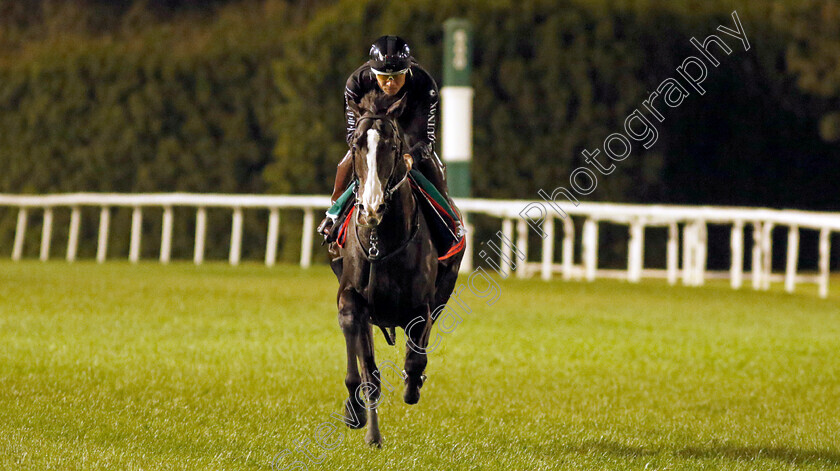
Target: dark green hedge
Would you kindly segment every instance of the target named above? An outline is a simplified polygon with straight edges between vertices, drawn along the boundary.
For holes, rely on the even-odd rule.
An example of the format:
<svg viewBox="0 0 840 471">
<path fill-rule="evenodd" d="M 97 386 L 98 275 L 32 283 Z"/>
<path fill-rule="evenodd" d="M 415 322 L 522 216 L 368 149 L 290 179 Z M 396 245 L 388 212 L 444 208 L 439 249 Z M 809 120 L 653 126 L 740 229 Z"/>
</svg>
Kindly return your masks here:
<svg viewBox="0 0 840 471">
<path fill-rule="evenodd" d="M 786 65 L 791 37 L 787 17 L 766 3 L 750 2 L 732 8 L 727 2 L 702 2 L 691 8 L 681 2 L 591 2 L 530 0 L 519 2 L 448 2 L 414 1 L 396 8 L 380 2 L 357 0 L 322 10 L 317 18 L 286 41 L 289 53 L 274 68 L 281 99 L 276 125 L 278 140 L 276 159 L 264 173 L 274 192 L 328 192 L 335 163 L 344 152 L 341 90 L 346 74 L 362 62 L 370 39 L 384 33 L 401 33 L 413 46 L 417 57 L 439 80 L 441 73 L 442 21 L 451 16 L 469 17 L 475 27 L 475 141 L 473 176 L 475 196 L 536 199 L 537 190 L 567 185 L 570 171 L 583 164 L 581 150 L 599 148 L 605 137 L 623 129 L 623 120 L 664 79 L 677 76 L 675 69 L 686 56 L 699 54 L 688 41 L 692 36 L 702 40 L 720 25 L 732 26 L 731 10 L 736 7 L 752 45 L 748 52 L 739 47 L 708 75 L 704 97 L 694 92 L 679 109 L 668 110 L 656 146 L 622 162 L 613 174 L 599 179 L 598 188 L 587 200 L 707 204 L 731 204 L 840 210 L 840 200 L 827 198 L 840 175 L 838 150 L 819 139 L 819 121 L 831 103 L 803 93 Z M 613 249 L 607 264 L 623 264 L 626 233 L 603 241 Z M 480 224 L 478 241 L 498 229 Z M 723 257 L 716 257 L 712 265 L 726 266 Z"/>
<path fill-rule="evenodd" d="M 0 193 L 107 192 L 192 192 L 265 193 L 266 187 L 262 174 L 275 146 L 272 113 L 279 100 L 271 75 L 271 60 L 282 55 L 283 15 L 274 18 L 257 19 L 241 16 L 220 19 L 200 29 L 188 24 L 157 27 L 129 41 L 94 39 L 65 40 L 33 52 L 14 63 L 0 69 L 0 161 L 4 168 L 0 175 Z M 229 224 L 229 215 L 219 214 L 211 222 L 209 256 L 224 256 L 228 236 L 217 229 Z M 185 231 L 176 231 L 175 254 L 189 257 L 193 236 Z M 116 216 L 112 237 L 118 248 L 127 235 L 127 218 Z M 158 244 L 160 218 L 150 218 L 145 253 Z M 14 215 L 5 214 L 2 221 L 5 247 Z M 185 214 L 181 221 L 192 228 L 194 216 Z M 60 225 L 56 236 L 59 240 L 66 228 Z M 249 244 L 246 253 L 257 248 Z M 248 221 L 255 231 L 257 223 Z"/>
<path fill-rule="evenodd" d="M 598 148 L 608 134 L 623 129 L 623 119 L 690 54 L 697 54 L 688 41 L 693 36 L 702 40 L 720 24 L 731 25 L 730 10 L 737 8 L 753 47 L 748 53 L 738 48 L 708 75 L 706 96 L 691 95 L 679 109 L 669 110 L 657 144 L 647 152 L 636 152 L 611 175 L 601 179 L 590 200 L 759 205 L 837 210 L 840 204 L 832 195 L 840 174 L 838 149 L 819 138 L 831 138 L 838 102 L 837 73 L 825 59 L 839 42 L 830 2 L 705 2 L 575 0 L 454 2 L 419 0 L 397 4 L 357 0 L 318 3 L 306 8 L 279 1 L 234 3 L 209 14 L 140 27 L 133 33 L 46 36 L 41 42 L 0 56 L 0 192 L 31 193 L 78 191 L 156 191 L 326 193 L 331 186 L 335 165 L 345 150 L 341 91 L 347 75 L 363 61 L 370 42 L 383 33 L 397 33 L 407 38 L 421 63 L 439 80 L 441 73 L 442 21 L 453 16 L 468 17 L 476 27 L 474 193 L 476 197 L 536 198 L 536 191 L 567 184 L 569 171 L 582 164 L 581 150 Z M 264 238 L 264 214 L 246 217 L 245 256 L 261 257 Z M 177 217 L 175 255 L 187 259 L 191 254 L 193 214 Z M 230 215 L 218 212 L 208 254 L 222 257 L 226 254 Z M 284 224 L 282 256 L 291 261 L 297 256 L 299 232 Z M 15 215 L 0 211 L 0 244 L 8 248 Z M 158 243 L 159 217 L 150 220 L 144 251 L 151 256 Z M 127 240 L 127 216 L 119 214 L 114 221 L 114 240 Z M 617 237 L 614 252 L 620 262 L 623 241 Z M 283 221 L 300 218 L 290 212 Z"/>
</svg>

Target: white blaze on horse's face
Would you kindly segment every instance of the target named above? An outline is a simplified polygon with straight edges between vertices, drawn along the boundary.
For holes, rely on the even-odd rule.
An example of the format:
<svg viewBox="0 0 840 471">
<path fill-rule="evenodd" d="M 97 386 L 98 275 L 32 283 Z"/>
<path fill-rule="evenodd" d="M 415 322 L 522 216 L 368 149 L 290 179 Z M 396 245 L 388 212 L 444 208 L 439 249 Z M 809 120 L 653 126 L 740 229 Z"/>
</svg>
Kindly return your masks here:
<svg viewBox="0 0 840 471">
<path fill-rule="evenodd" d="M 363 206 L 367 215 L 375 215 L 384 201 L 384 194 L 381 182 L 378 177 L 377 166 L 377 150 L 380 138 L 379 133 L 373 129 L 369 129 L 367 133 L 367 174 L 362 196 L 362 200 Z"/>
</svg>

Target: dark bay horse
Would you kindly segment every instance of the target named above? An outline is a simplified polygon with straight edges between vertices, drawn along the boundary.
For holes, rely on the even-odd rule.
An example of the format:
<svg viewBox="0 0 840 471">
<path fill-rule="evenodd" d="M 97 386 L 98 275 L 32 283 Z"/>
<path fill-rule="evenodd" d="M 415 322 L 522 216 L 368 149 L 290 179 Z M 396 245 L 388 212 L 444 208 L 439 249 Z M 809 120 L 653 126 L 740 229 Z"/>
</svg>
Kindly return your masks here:
<svg viewBox="0 0 840 471">
<path fill-rule="evenodd" d="M 404 99 L 396 100 L 385 95 L 370 92 L 358 105 L 350 104 L 356 116 L 357 127 L 352 142 L 353 168 L 357 181 L 356 202 L 342 228 L 344 235 L 343 247 L 333 244 L 331 251 L 334 257 L 332 264 L 339 281 L 337 301 L 339 324 L 346 339 L 347 371 L 345 382 L 349 396 L 345 403 L 345 422 L 353 429 L 369 424 L 365 439 L 369 445 L 382 446 L 376 407 L 380 399 L 381 375 L 374 357 L 374 338 L 372 325 L 381 328 L 389 345 L 394 343 L 394 328 L 402 328 L 406 334 L 406 356 L 403 374 L 405 384 L 404 401 L 409 404 L 417 404 L 425 377 L 426 349 L 436 315 L 449 299 L 455 285 L 463 251 L 441 263 L 437 258 L 441 256 L 431 239 L 430 228 L 408 181 L 412 161 L 404 156 L 410 145 L 397 120 L 404 107 Z"/>
</svg>

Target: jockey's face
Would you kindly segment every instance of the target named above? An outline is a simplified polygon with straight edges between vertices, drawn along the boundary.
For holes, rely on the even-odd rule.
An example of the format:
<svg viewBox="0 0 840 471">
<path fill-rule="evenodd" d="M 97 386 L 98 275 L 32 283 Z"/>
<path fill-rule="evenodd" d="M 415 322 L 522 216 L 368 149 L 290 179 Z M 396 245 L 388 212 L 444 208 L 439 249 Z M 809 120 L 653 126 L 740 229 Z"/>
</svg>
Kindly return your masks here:
<svg viewBox="0 0 840 471">
<path fill-rule="evenodd" d="M 379 86 L 387 95 L 392 96 L 399 92 L 404 85 L 406 80 L 406 74 L 399 74 L 397 75 L 375 75 Z"/>
</svg>

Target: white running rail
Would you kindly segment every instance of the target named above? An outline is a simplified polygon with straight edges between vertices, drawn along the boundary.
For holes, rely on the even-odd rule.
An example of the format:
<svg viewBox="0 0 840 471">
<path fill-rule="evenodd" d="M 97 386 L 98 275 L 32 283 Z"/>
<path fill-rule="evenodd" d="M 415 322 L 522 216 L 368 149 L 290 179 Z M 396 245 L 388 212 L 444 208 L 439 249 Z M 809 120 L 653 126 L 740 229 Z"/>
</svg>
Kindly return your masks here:
<svg viewBox="0 0 840 471">
<path fill-rule="evenodd" d="M 543 220 L 533 220 L 526 208 L 538 204 L 522 200 L 455 199 L 467 221 L 467 247 L 473 247 L 471 215 L 480 214 L 501 219 L 501 233 L 511 241 L 515 238 L 517 249 L 527 254 L 528 233 L 537 227 L 544 232 L 540 262 L 520 262 L 515 270 L 520 278 L 538 273 L 547 281 L 557 272 L 567 279 L 593 280 L 599 277 L 619 277 L 635 283 L 645 277 L 666 278 L 670 284 L 682 283 L 689 286 L 700 286 L 709 278 L 728 278 L 733 289 L 739 289 L 748 277 L 755 290 L 769 290 L 771 281 L 783 281 L 786 291 L 793 292 L 798 281 L 816 283 L 820 297 L 828 297 L 831 233 L 840 232 L 840 213 L 754 208 L 586 203 L 563 208 L 568 215 L 583 218 L 581 239 L 583 246 L 581 263 L 575 263 L 574 249 L 576 229 L 571 217 L 543 211 Z M 203 263 L 208 208 L 231 209 L 232 223 L 229 263 L 236 265 L 240 262 L 244 208 L 267 210 L 269 214 L 265 263 L 271 267 L 276 261 L 281 209 L 298 209 L 304 213 L 300 265 L 305 268 L 311 265 L 316 211 L 328 207 L 329 199 L 325 196 L 195 194 L 181 193 L 159 194 L 123 194 L 78 193 L 47 195 L 0 195 L 0 207 L 17 208 L 18 214 L 12 256 L 13 261 L 22 259 L 29 212 L 43 212 L 40 260 L 49 260 L 54 211 L 61 208 L 71 211 L 66 260 L 76 260 L 82 207 L 99 207 L 100 213 L 96 260 L 103 263 L 107 257 L 111 207 L 133 207 L 129 254 L 130 262 L 139 261 L 143 208 L 155 207 L 163 209 L 160 262 L 170 262 L 174 206 L 196 208 L 194 263 Z M 629 232 L 627 270 L 598 269 L 598 230 L 601 223 L 627 225 Z M 708 251 L 707 230 L 709 223 L 731 227 L 731 269 L 727 272 L 711 272 L 705 269 Z M 644 269 L 645 228 L 667 227 L 666 269 Z M 800 230 L 816 231 L 819 235 L 818 274 L 809 276 L 797 273 Z M 773 274 L 772 269 L 773 229 L 787 228 L 787 254 L 784 274 Z M 744 274 L 744 229 L 752 225 L 752 273 Z M 498 264 L 502 276 L 507 277 L 513 269 L 513 247 L 506 246 Z M 561 262 L 555 263 L 555 223 L 562 225 Z M 473 271 L 473 250 L 468 250 L 462 265 L 462 271 Z M 679 253 L 680 238 L 682 242 L 682 264 Z"/>
</svg>

